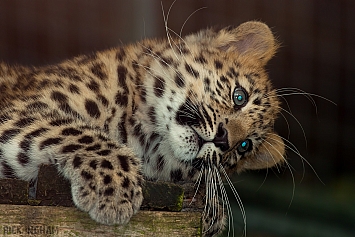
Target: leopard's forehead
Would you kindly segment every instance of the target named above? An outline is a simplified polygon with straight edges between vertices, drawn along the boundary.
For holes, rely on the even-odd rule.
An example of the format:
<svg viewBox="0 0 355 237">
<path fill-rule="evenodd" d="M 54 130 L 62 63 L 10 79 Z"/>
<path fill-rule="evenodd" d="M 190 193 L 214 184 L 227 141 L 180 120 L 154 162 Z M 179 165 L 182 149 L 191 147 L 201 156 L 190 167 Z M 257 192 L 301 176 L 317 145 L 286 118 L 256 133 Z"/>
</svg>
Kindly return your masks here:
<svg viewBox="0 0 355 237">
<path fill-rule="evenodd" d="M 235 87 L 242 87 L 247 91 L 249 99 L 253 105 L 261 105 L 263 97 L 268 97 L 266 106 L 273 105 L 278 106 L 279 104 L 273 88 L 263 67 L 257 64 L 253 58 L 241 57 L 232 53 L 226 53 L 219 50 L 212 50 L 204 45 L 197 45 L 193 44 L 182 48 L 173 48 L 169 44 L 159 57 L 156 57 L 153 64 L 149 66 L 150 80 L 145 81 L 149 88 L 152 88 L 154 94 L 162 97 L 166 94 L 171 94 L 170 101 L 175 97 L 182 101 L 189 97 L 197 99 L 212 106 L 218 107 L 219 111 L 228 111 L 232 112 L 233 104 L 232 95 Z"/>
</svg>

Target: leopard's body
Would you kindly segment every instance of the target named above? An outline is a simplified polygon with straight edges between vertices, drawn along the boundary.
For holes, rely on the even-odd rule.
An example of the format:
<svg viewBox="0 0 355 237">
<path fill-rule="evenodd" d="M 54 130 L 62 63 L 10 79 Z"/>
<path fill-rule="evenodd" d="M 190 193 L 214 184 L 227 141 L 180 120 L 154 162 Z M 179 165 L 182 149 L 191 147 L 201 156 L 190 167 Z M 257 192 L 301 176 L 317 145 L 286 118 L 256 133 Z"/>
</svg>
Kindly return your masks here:
<svg viewBox="0 0 355 237">
<path fill-rule="evenodd" d="M 171 181 L 196 180 L 203 176 L 216 178 L 215 171 L 225 170 L 230 172 L 270 167 L 283 160 L 284 148 L 283 141 L 273 132 L 273 125 L 279 110 L 279 102 L 263 67 L 273 55 L 277 46 L 271 32 L 267 26 L 258 22 L 248 22 L 236 28 L 231 27 L 220 30 L 209 29 L 181 38 L 158 40 L 145 40 L 139 43 L 75 58 L 56 65 L 36 68 L 16 67 L 0 64 L 0 178 L 17 178 L 25 180 L 36 180 L 39 164 L 55 164 L 60 172 L 71 182 L 73 200 L 77 207 L 89 213 L 94 220 L 105 224 L 126 223 L 139 208 L 143 199 L 141 187 L 143 179 Z M 225 221 L 225 213 L 219 213 L 215 222 L 215 213 L 207 213 L 204 223 L 205 235 L 218 234 Z M 216 201 L 210 200 L 206 195 L 206 205 L 218 205 Z M 209 211 L 217 208 L 205 208 Z"/>
</svg>

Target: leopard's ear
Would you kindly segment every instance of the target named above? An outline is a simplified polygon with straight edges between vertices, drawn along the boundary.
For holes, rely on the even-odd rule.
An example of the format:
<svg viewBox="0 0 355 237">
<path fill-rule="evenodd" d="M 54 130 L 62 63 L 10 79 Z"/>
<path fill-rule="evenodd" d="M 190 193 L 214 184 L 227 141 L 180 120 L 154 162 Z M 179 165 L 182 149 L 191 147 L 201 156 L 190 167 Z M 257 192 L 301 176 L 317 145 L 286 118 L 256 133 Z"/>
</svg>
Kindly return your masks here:
<svg viewBox="0 0 355 237">
<path fill-rule="evenodd" d="M 277 164 L 281 164 L 281 163 L 285 162 L 285 146 L 283 141 L 279 135 L 275 133 L 269 133 L 262 143 L 258 147 L 258 148 L 251 157 L 246 157 L 244 162 L 241 162 L 241 170 L 248 169 L 259 169 L 270 168 Z"/>
<path fill-rule="evenodd" d="M 265 24 L 260 22 L 254 21 L 251 21 L 244 23 L 235 28 L 230 27 L 220 30 L 217 34 L 215 40 L 216 46 L 221 50 L 228 52 L 235 52 L 240 55 L 244 55 L 252 57 L 258 59 L 264 65 L 271 59 L 276 52 L 278 45 L 276 40 L 269 27 Z"/>
</svg>

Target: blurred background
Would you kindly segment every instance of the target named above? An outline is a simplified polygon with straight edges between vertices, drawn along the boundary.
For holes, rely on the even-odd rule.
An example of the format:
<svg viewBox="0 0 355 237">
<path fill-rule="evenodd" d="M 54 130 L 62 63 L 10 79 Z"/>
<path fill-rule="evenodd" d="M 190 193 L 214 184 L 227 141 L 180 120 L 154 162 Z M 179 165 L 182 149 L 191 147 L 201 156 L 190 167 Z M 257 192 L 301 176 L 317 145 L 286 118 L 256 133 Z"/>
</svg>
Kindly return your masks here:
<svg viewBox="0 0 355 237">
<path fill-rule="evenodd" d="M 295 154 L 290 148 L 287 153 L 289 164 L 281 168 L 264 171 L 253 171 L 232 178 L 245 207 L 247 218 L 247 235 L 254 237 L 302 236 L 355 236 L 355 138 L 355 64 L 355 0 L 239 0 L 199 1 L 177 0 L 171 9 L 168 22 L 169 27 L 178 33 L 184 24 L 183 32 L 184 35 L 206 27 L 236 25 L 249 20 L 261 20 L 270 26 L 282 45 L 275 58 L 270 61 L 267 68 L 276 88 L 296 88 L 310 93 L 315 101 L 315 106 L 303 95 L 285 95 L 283 116 L 277 121 L 276 130 L 296 147 L 301 155 Z M 15 64 L 32 65 L 37 66 L 55 63 L 67 58 L 139 40 L 146 37 L 165 37 L 162 8 L 162 3 L 166 14 L 172 4 L 172 0 L 133 0 L 129 1 L 109 0 L 98 1 L 88 0 L 34 0 L 30 1 L 0 0 L 0 60 Z M 235 236 L 241 236 L 244 224 L 236 201 L 233 210 Z M 229 199 L 234 200 L 232 193 Z"/>
</svg>

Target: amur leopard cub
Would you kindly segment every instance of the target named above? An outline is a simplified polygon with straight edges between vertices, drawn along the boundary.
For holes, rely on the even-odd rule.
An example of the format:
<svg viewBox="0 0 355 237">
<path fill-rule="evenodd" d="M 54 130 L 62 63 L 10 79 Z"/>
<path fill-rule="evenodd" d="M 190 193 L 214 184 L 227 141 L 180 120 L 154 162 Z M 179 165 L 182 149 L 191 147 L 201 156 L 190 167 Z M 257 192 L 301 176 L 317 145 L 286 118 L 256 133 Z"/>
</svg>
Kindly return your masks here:
<svg viewBox="0 0 355 237">
<path fill-rule="evenodd" d="M 71 59 L 59 64 L 36 68 L 16 67 L 0 64 L 0 178 L 15 178 L 31 181 L 35 180 L 40 164 L 55 164 L 62 175 L 70 181 L 73 201 L 79 209 L 88 212 L 93 219 L 104 224 L 125 224 L 140 207 L 143 197 L 141 188 L 143 180 L 186 181 L 205 182 L 207 186 L 203 229 L 206 236 L 218 235 L 224 227 L 227 214 L 223 212 L 225 203 L 218 201 L 218 189 L 208 185 L 221 185 L 221 178 L 232 172 L 239 172 L 246 169 L 268 168 L 284 160 L 284 142 L 272 129 L 279 110 L 279 101 L 264 69 L 265 65 L 275 52 L 277 44 L 269 28 L 261 22 L 247 22 L 237 27 L 228 27 L 220 30 L 208 29 L 187 36 L 157 40 L 148 39 L 137 43 Z"/>
</svg>

